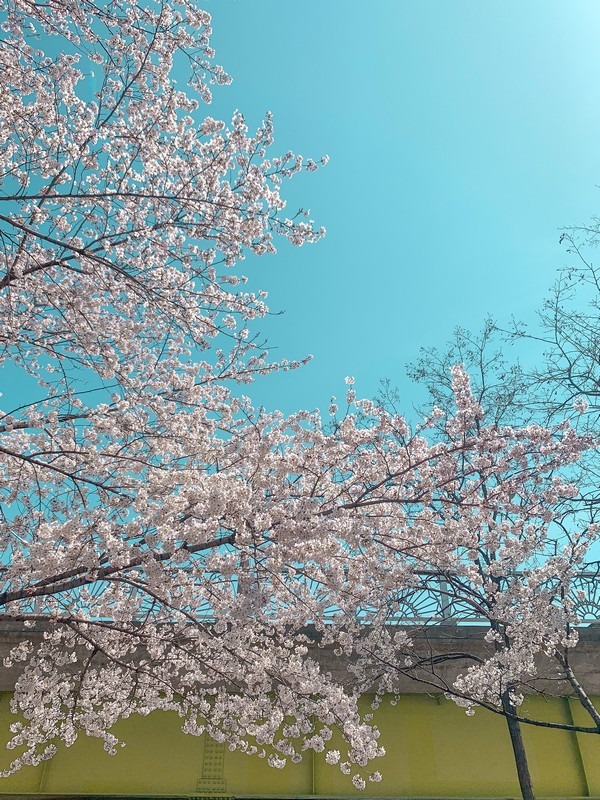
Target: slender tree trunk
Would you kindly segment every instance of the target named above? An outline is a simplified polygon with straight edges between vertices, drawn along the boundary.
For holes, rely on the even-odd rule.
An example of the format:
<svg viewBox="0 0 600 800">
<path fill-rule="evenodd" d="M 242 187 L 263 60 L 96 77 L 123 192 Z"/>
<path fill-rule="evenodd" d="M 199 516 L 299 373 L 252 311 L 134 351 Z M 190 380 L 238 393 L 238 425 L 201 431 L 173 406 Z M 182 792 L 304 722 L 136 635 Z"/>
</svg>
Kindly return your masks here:
<svg viewBox="0 0 600 800">
<path fill-rule="evenodd" d="M 535 800 L 531 777 L 528 764 L 527 756 L 523 740 L 521 726 L 519 722 L 507 715 L 513 714 L 516 710 L 510 699 L 508 691 L 502 695 L 502 704 L 504 712 L 507 714 L 506 719 L 510 736 L 519 783 L 520 788 L 523 800 Z"/>
</svg>

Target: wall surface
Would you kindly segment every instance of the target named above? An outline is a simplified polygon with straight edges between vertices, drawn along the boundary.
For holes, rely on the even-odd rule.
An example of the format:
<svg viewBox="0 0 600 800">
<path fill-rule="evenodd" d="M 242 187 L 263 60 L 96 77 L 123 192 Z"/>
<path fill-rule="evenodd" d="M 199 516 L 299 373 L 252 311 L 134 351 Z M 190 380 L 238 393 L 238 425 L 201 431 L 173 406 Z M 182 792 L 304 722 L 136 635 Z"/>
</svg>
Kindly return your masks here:
<svg viewBox="0 0 600 800">
<path fill-rule="evenodd" d="M 99 741 L 83 737 L 70 748 L 61 748 L 53 759 L 37 767 L 27 767 L 9 778 L 0 779 L 0 795 L 80 795 L 209 797 L 214 796 L 291 798 L 302 797 L 346 797 L 351 796 L 407 798 L 444 797 L 477 798 L 518 797 L 518 789 L 505 720 L 479 709 L 472 718 L 444 697 L 414 694 L 403 696 L 395 707 L 385 701 L 374 714 L 388 754 L 373 765 L 384 774 L 382 783 L 369 783 L 365 793 L 355 790 L 348 777 L 326 764 L 321 756 L 308 754 L 302 763 L 273 771 L 264 761 L 229 751 L 211 740 L 183 735 L 177 715 L 158 712 L 144 718 L 132 718 L 117 725 L 117 733 L 128 743 L 114 757 L 105 753 Z M 600 737 L 528 727 L 525 731 L 526 744 L 536 792 L 540 798 L 600 797 Z M 588 724 L 572 699 L 529 699 L 530 711 L 560 722 L 578 719 Z M 11 716 L 8 708 L 9 694 L 1 695 L 0 727 L 5 737 Z M 0 749 L 0 764 L 7 765 L 12 754 Z"/>
</svg>

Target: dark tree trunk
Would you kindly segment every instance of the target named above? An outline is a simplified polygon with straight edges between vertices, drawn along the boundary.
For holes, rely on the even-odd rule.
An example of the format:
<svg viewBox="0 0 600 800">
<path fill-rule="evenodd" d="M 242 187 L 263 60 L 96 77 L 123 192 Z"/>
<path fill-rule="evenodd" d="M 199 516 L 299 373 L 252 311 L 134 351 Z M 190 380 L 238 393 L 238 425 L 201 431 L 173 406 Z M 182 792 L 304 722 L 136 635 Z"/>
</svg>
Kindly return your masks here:
<svg viewBox="0 0 600 800">
<path fill-rule="evenodd" d="M 516 711 L 515 707 L 511 701 L 508 691 L 502 695 L 502 706 L 505 713 L 512 746 L 519 784 L 523 800 L 535 800 L 531 777 L 528 764 L 526 751 L 523 740 L 521 727 L 519 722 L 511 717 Z"/>
</svg>

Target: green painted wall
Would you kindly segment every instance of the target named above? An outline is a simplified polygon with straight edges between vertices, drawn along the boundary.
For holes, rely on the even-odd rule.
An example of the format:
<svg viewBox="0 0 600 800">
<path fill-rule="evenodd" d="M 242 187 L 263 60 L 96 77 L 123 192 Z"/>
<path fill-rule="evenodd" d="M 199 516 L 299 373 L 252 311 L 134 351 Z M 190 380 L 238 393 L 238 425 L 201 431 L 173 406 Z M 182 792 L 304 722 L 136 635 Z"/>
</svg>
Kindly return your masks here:
<svg viewBox="0 0 600 800">
<path fill-rule="evenodd" d="M 384 774 L 382 783 L 370 784 L 364 794 L 354 789 L 349 779 L 317 755 L 280 771 L 269 768 L 265 762 L 232 752 L 208 739 L 182 735 L 176 714 L 155 713 L 145 718 L 137 717 L 121 722 L 115 731 L 128 743 L 115 757 L 105 754 L 99 741 L 83 737 L 71 748 L 61 748 L 53 759 L 40 766 L 25 768 L 12 777 L 0 780 L 0 793 L 7 795 L 24 794 L 66 795 L 71 794 L 110 795 L 254 796 L 281 797 L 317 796 L 326 797 L 518 797 L 518 790 L 505 720 L 479 709 L 472 718 L 443 697 L 417 694 L 404 696 L 395 707 L 385 703 L 374 713 L 388 754 L 373 766 Z M 539 797 L 600 797 L 600 737 L 526 727 L 525 737 L 535 788 Z M 588 723 L 582 710 L 573 700 L 532 698 L 529 702 L 530 712 L 557 721 Z M 11 716 L 8 710 L 8 694 L 0 697 L 0 728 L 5 739 Z M 0 766 L 8 763 L 12 754 L 0 748 Z"/>
</svg>

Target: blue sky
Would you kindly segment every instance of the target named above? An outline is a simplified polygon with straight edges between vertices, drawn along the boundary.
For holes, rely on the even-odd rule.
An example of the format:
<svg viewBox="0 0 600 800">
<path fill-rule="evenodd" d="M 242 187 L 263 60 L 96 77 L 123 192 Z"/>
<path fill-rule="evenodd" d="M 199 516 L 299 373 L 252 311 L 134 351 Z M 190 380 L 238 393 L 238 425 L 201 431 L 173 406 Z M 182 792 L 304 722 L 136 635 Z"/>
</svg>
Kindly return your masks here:
<svg viewBox="0 0 600 800">
<path fill-rule="evenodd" d="M 442 0 L 303 0 L 205 0 L 212 15 L 217 60 L 232 74 L 234 85 L 217 90 L 210 114 L 226 118 L 238 107 L 252 126 L 270 109 L 275 117 L 277 151 L 291 149 L 311 157 L 330 154 L 329 166 L 286 185 L 290 210 L 309 207 L 316 222 L 328 229 L 324 242 L 297 250 L 283 245 L 275 257 L 248 260 L 243 267 L 258 285 L 268 290 L 271 309 L 286 313 L 260 323 L 277 355 L 294 359 L 313 353 L 313 362 L 298 372 L 261 379 L 250 392 L 257 402 L 290 412 L 299 407 L 325 409 L 331 394 L 343 395 L 345 374 L 356 375 L 358 394 L 371 397 L 384 377 L 397 385 L 408 410 L 417 394 L 404 376 L 406 362 L 415 358 L 420 346 L 442 345 L 457 324 L 478 329 L 486 315 L 531 319 L 567 255 L 558 242 L 561 227 L 586 221 L 599 209 L 600 113 L 596 89 L 600 65 L 600 4 L 593 2 Z"/>
</svg>

